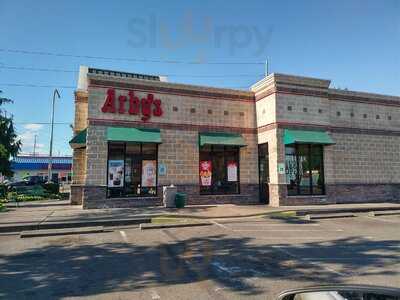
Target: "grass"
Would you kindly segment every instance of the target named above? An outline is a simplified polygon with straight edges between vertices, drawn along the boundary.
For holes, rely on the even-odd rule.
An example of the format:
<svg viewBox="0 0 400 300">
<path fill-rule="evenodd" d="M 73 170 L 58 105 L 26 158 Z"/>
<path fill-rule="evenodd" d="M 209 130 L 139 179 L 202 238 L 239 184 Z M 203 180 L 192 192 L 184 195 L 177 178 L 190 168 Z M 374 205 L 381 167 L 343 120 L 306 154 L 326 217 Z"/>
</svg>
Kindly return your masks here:
<svg viewBox="0 0 400 300">
<path fill-rule="evenodd" d="M 187 223 L 191 222 L 192 223 L 197 221 L 199 220 L 196 220 L 188 218 L 182 218 L 170 217 L 167 216 L 163 217 L 155 217 L 151 219 L 151 223 L 154 224 L 162 224 L 181 223 Z"/>
<path fill-rule="evenodd" d="M 268 216 L 272 218 L 283 219 L 289 219 L 296 218 L 296 211 L 284 211 L 282 212 L 273 212 L 268 214 Z"/>
<path fill-rule="evenodd" d="M 3 212 L 7 211 L 7 209 L 3 202 L 0 202 L 0 213 Z"/>
</svg>

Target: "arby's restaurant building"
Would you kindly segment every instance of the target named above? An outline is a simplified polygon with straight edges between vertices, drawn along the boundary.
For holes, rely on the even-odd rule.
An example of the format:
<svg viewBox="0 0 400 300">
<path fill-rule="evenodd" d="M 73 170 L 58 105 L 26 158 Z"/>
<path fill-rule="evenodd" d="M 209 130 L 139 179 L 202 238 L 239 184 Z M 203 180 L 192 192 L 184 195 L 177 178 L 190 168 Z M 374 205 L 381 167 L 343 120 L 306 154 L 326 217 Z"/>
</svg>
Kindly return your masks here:
<svg viewBox="0 0 400 300">
<path fill-rule="evenodd" d="M 329 80 L 272 73 L 250 87 L 248 91 L 170 83 L 164 77 L 81 67 L 75 98 L 74 135 L 70 142 L 73 152 L 73 171 L 71 191 L 71 204 L 80 204 L 85 208 L 150 206 L 162 204 L 162 187 L 174 184 L 180 192 L 186 193 L 188 204 L 209 204 L 224 203 L 251 204 L 264 203 L 274 206 L 337 203 L 400 201 L 400 97 L 350 91 L 331 88 Z"/>
</svg>

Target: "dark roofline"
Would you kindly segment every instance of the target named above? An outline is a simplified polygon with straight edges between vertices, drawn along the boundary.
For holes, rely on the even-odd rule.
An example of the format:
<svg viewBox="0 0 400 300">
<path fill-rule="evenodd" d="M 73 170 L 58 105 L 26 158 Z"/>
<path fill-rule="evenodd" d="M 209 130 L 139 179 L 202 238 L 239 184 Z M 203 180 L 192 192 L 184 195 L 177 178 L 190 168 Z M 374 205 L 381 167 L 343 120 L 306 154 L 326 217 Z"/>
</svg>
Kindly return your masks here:
<svg viewBox="0 0 400 300">
<path fill-rule="evenodd" d="M 157 81 L 161 81 L 159 76 L 143 74 L 136 73 L 132 73 L 117 71 L 108 70 L 104 69 L 90 68 L 89 66 L 88 70 L 88 74 L 96 74 L 114 76 L 128 78 L 133 78 L 146 80 Z"/>
</svg>

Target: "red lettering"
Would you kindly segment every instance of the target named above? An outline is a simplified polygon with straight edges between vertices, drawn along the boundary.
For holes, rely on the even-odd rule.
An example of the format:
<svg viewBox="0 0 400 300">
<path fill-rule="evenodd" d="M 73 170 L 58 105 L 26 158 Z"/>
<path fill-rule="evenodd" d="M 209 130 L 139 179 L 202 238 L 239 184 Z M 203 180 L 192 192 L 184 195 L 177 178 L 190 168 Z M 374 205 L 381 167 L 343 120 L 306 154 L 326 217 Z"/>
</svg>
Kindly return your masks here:
<svg viewBox="0 0 400 300">
<path fill-rule="evenodd" d="M 156 98 L 153 102 L 153 103 L 155 107 L 153 110 L 153 115 L 156 116 L 162 116 L 163 112 L 161 106 L 161 100 L 157 99 Z"/>
<path fill-rule="evenodd" d="M 107 112 L 111 113 L 115 113 L 116 112 L 115 103 L 115 90 L 111 88 L 107 90 L 107 96 L 105 101 L 101 109 L 103 113 L 107 113 Z"/>
<path fill-rule="evenodd" d="M 124 114 L 127 112 L 131 115 L 136 115 L 141 114 L 142 116 L 141 120 L 146 121 L 150 119 L 152 115 L 159 117 L 163 115 L 162 103 L 160 99 L 154 99 L 154 94 L 149 94 L 144 98 L 140 99 L 135 95 L 134 91 L 129 91 L 128 96 L 122 95 L 118 96 L 118 114 Z M 101 109 L 102 112 L 107 113 L 116 113 L 116 94 L 115 89 L 109 88 L 106 93 L 107 93 L 105 101 Z M 126 102 L 130 103 L 128 109 L 126 107 Z"/>
<path fill-rule="evenodd" d="M 124 114 L 125 112 L 125 102 L 127 101 L 127 97 L 123 95 L 120 95 L 118 99 L 119 103 L 119 111 L 118 109 L 119 114 Z"/>
<path fill-rule="evenodd" d="M 135 96 L 133 91 L 129 91 L 129 110 L 129 114 L 134 115 L 135 115 L 139 114 L 140 110 L 140 102 L 139 98 Z"/>
<path fill-rule="evenodd" d="M 153 101 L 153 94 L 149 94 L 148 93 L 147 98 L 142 98 L 141 101 L 141 109 L 143 117 L 142 118 L 143 121 L 147 121 L 150 118 L 151 114 L 151 108 Z"/>
</svg>

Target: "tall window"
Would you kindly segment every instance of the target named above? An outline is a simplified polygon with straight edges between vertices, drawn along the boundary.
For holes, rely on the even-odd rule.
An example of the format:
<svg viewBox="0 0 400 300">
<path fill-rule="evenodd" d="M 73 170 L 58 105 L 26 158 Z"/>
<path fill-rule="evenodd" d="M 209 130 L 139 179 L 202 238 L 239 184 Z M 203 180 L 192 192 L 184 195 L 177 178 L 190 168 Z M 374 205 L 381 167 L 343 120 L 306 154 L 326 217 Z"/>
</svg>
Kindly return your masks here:
<svg viewBox="0 0 400 300">
<path fill-rule="evenodd" d="M 108 197 L 125 197 L 148 196 L 155 196 L 157 193 L 157 144 L 151 143 L 129 143 L 111 142 L 108 146 L 108 170 L 107 175 Z"/>
<path fill-rule="evenodd" d="M 285 150 L 286 170 L 286 178 L 288 195 L 321 195 L 325 193 L 323 166 L 323 145 L 298 144 L 286 146 Z"/>
<path fill-rule="evenodd" d="M 207 145 L 200 148 L 199 174 L 200 186 L 200 194 L 235 194 L 239 193 L 239 147 L 235 146 Z"/>
</svg>

